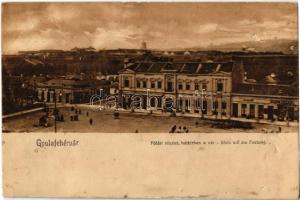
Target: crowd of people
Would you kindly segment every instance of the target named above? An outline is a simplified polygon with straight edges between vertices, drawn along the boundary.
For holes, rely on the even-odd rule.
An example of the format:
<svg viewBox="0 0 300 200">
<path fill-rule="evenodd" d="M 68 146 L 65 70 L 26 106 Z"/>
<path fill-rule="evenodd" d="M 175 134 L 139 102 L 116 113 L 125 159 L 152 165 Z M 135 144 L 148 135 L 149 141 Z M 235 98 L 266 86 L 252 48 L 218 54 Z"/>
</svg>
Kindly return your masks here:
<svg viewBox="0 0 300 200">
<path fill-rule="evenodd" d="M 176 125 L 174 125 L 169 132 L 170 133 L 189 133 L 189 129 L 185 126 L 181 127 L 183 126 L 179 126 L 178 129 Z"/>
</svg>

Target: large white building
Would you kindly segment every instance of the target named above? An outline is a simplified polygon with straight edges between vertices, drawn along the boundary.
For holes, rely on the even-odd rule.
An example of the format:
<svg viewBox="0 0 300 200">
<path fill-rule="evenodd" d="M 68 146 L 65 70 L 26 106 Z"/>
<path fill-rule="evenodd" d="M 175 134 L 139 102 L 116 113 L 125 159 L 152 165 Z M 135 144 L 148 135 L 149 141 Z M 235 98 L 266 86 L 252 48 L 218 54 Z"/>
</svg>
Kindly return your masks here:
<svg viewBox="0 0 300 200">
<path fill-rule="evenodd" d="M 131 102 L 141 99 L 141 109 L 152 110 L 174 111 L 184 113 L 196 113 L 200 116 L 212 116 L 229 118 L 231 110 L 230 104 L 232 83 L 231 76 L 233 62 L 213 63 L 215 62 L 178 62 L 176 63 L 164 61 L 142 61 L 133 63 L 126 63 L 124 69 L 119 72 L 119 88 L 123 98 L 123 107 L 127 108 L 134 104 Z"/>
</svg>

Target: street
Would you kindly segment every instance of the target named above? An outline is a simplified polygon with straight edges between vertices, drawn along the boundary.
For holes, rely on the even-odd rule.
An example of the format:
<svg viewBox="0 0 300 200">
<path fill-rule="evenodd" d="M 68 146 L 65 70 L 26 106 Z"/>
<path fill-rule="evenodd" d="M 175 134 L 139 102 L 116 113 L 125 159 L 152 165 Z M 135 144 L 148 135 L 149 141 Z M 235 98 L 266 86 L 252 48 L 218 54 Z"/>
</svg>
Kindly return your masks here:
<svg viewBox="0 0 300 200">
<path fill-rule="evenodd" d="M 81 112 L 78 116 L 78 121 L 71 121 L 70 118 L 75 115 L 75 111 L 71 111 L 71 108 L 59 108 L 60 114 L 64 114 L 64 122 L 57 122 L 57 132 L 81 132 L 86 133 L 88 132 L 99 133 L 103 132 L 108 133 L 169 133 L 172 128 L 176 124 L 176 129 L 175 133 L 181 132 L 185 134 L 187 133 L 222 133 L 245 132 L 264 132 L 267 130 L 274 133 L 278 130 L 279 126 L 263 124 L 253 124 L 254 129 L 247 129 L 235 128 L 225 129 L 212 127 L 211 121 L 188 117 L 153 116 L 147 113 L 126 113 L 120 112 L 119 118 L 116 120 L 112 111 L 102 111 L 86 108 L 80 108 Z M 54 124 L 52 121 L 50 127 L 35 126 L 39 123 L 39 118 L 45 115 L 43 111 L 36 112 L 7 119 L 3 123 L 3 132 L 54 132 Z M 297 132 L 299 127 L 291 127 L 281 126 L 281 132 Z"/>
</svg>

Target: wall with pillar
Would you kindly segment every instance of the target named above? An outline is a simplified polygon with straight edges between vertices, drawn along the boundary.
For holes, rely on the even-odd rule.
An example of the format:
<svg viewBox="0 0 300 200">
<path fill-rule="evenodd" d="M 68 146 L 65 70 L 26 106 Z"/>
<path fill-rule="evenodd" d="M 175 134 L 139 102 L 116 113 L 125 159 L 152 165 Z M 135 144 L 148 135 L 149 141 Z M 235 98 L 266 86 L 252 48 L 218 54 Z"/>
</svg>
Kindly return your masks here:
<svg viewBox="0 0 300 200">
<path fill-rule="evenodd" d="M 94 93 L 93 92 L 91 88 L 72 90 L 74 89 L 56 88 L 58 89 L 44 88 L 37 88 L 39 101 L 42 101 L 42 95 L 44 95 L 44 101 L 51 103 L 54 103 L 55 101 L 55 96 L 56 98 L 57 103 L 69 103 L 73 102 L 76 103 L 74 101 L 76 97 L 74 95 L 75 92 L 82 94 L 81 98 L 82 97 L 85 96 L 90 96 Z M 61 102 L 58 100 L 60 100 L 59 96 L 61 93 Z M 69 102 L 67 102 L 67 96 L 69 96 Z M 81 99 L 84 100 L 88 100 L 86 99 Z M 49 94 L 49 98 L 48 97 Z M 47 100 L 49 99 L 49 101 Z"/>
<path fill-rule="evenodd" d="M 254 117 L 255 119 L 259 119 L 259 106 L 263 106 L 264 109 L 263 114 L 263 119 L 268 120 L 272 120 L 270 119 L 269 118 L 269 113 L 271 117 L 272 115 L 274 120 L 278 120 L 278 104 L 283 101 L 288 101 L 293 105 L 294 109 L 295 110 L 299 109 L 298 101 L 295 97 L 295 99 L 292 98 L 286 99 L 278 97 L 271 97 L 255 96 L 255 97 L 239 95 L 238 96 L 234 95 L 233 95 L 232 99 L 231 104 L 236 103 L 238 104 L 238 117 L 242 117 L 242 104 L 245 104 L 246 106 L 245 112 L 246 116 L 244 118 L 250 117 L 249 118 L 253 117 L 249 114 L 251 114 L 250 107 L 252 104 L 254 107 Z M 272 111 L 269 112 L 268 108 L 272 106 Z"/>
</svg>

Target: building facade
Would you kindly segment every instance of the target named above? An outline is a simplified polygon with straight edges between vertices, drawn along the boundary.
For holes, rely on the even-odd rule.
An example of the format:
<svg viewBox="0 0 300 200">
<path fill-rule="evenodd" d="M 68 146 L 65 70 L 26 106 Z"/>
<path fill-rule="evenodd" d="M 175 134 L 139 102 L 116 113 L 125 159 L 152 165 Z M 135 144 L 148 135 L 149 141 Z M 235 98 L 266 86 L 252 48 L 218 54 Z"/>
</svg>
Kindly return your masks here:
<svg viewBox="0 0 300 200">
<path fill-rule="evenodd" d="M 252 56 L 242 56 L 234 57 L 232 62 L 214 62 L 210 61 L 202 62 L 188 62 L 156 61 L 145 60 L 126 62 L 123 69 L 119 72 L 119 93 L 122 98 L 121 105 L 124 109 L 130 109 L 134 108 L 145 110 L 157 110 L 174 112 L 179 113 L 188 113 L 197 116 L 220 119 L 237 119 L 254 120 L 258 122 L 262 120 L 272 121 L 294 121 L 298 120 L 299 103 L 298 102 L 298 61 L 296 56 L 278 55 L 256 55 Z"/>
<path fill-rule="evenodd" d="M 122 106 L 125 108 L 131 108 L 137 104 L 139 109 L 151 110 L 174 111 L 180 113 L 189 113 L 201 116 L 211 116 L 229 118 L 231 110 L 230 104 L 232 83 L 231 76 L 233 62 L 213 63 L 215 62 L 182 62 L 178 63 L 170 62 L 160 62 L 142 61 L 144 62 L 126 63 L 124 69 L 119 72 L 119 87 L 123 100 Z"/>
<path fill-rule="evenodd" d="M 265 55 L 263 56 L 257 55 L 255 56 L 239 56 L 235 58 L 236 64 L 233 73 L 234 77 L 232 97 L 232 117 L 238 118 L 253 119 L 257 121 L 263 120 L 274 121 L 299 121 L 298 111 L 299 113 L 298 72 L 298 58 L 294 55 Z"/>
<path fill-rule="evenodd" d="M 100 89 L 109 92 L 109 82 L 105 80 L 87 80 L 89 79 L 83 80 L 74 78 L 70 79 L 62 78 L 55 78 L 42 83 L 38 83 L 36 87 L 38 92 L 38 97 L 39 101 L 51 103 L 55 102 L 60 103 L 88 103 L 92 95 L 100 93 Z"/>
</svg>

